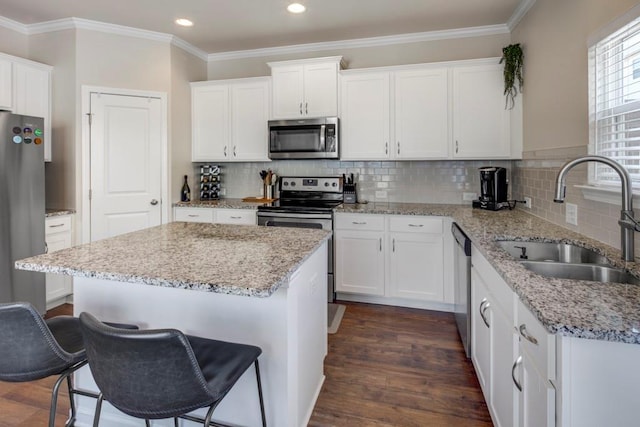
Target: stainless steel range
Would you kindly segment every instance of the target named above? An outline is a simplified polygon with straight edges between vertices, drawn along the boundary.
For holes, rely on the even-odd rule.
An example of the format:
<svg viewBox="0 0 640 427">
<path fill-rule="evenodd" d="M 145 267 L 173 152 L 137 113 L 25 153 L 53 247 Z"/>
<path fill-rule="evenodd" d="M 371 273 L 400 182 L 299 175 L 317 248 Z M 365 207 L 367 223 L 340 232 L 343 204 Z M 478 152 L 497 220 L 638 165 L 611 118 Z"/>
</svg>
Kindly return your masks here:
<svg viewBox="0 0 640 427">
<path fill-rule="evenodd" d="M 339 177 L 279 177 L 280 199 L 268 205 L 259 206 L 257 215 L 258 219 L 258 225 L 282 227 L 311 228 L 333 230 L 333 210 L 343 202 L 343 179 Z M 332 237 L 329 241 L 327 293 L 329 303 L 334 300 L 333 242 Z"/>
</svg>

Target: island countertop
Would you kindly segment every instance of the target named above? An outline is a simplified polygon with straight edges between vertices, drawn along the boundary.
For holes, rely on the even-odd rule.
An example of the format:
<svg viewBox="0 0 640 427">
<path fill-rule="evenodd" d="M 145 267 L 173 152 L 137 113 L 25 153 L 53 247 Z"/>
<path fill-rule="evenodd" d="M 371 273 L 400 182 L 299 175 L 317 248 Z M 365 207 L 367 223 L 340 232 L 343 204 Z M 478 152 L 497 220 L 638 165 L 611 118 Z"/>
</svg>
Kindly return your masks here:
<svg viewBox="0 0 640 427">
<path fill-rule="evenodd" d="M 175 222 L 107 239 L 17 261 L 16 268 L 26 270 L 86 277 L 238 295 L 260 297 L 268 297 L 288 280 L 291 274 L 332 234 L 328 231 L 304 229 L 286 229 L 256 226 Z"/>
<path fill-rule="evenodd" d="M 636 285 L 550 278 L 541 276 L 526 269 L 495 242 L 500 240 L 549 241 L 569 243 L 592 249 L 608 258 L 613 266 L 625 269 L 640 278 L 640 263 L 623 261 L 619 250 L 589 237 L 559 226 L 521 210 L 489 211 L 458 205 L 409 203 L 370 203 L 366 204 L 344 205 L 335 211 L 340 213 L 415 215 L 447 216 L 451 218 L 462 227 L 477 248 L 549 332 L 573 337 L 640 344 L 640 286 Z"/>
</svg>

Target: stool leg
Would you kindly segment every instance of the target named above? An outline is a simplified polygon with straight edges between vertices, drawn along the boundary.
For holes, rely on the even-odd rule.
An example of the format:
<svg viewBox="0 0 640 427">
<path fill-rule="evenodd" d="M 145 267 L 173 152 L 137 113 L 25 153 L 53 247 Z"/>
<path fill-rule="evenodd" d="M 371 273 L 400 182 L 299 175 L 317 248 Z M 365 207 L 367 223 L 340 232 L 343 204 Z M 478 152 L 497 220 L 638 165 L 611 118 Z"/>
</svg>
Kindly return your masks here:
<svg viewBox="0 0 640 427">
<path fill-rule="evenodd" d="M 257 383 L 259 398 L 260 406 L 262 421 L 262 426 L 265 427 L 267 426 L 266 419 L 264 404 L 263 398 L 263 394 L 261 384 L 261 380 L 258 360 L 256 359 L 254 365 L 255 363 L 255 367 Z"/>
<path fill-rule="evenodd" d="M 103 395 L 104 394 L 100 393 L 97 400 L 95 412 L 94 417 L 93 427 L 98 427 L 99 425 L 99 420 L 101 412 L 101 408 L 103 400 Z"/>
<path fill-rule="evenodd" d="M 145 419 L 145 423 L 146 427 L 150 427 L 150 421 L 147 419 Z"/>
<path fill-rule="evenodd" d="M 174 419 L 174 427 L 179 427 L 178 420 L 178 419 L 176 416 Z"/>
<path fill-rule="evenodd" d="M 210 425 L 213 412 L 219 402 L 212 405 L 211 405 L 207 413 L 206 417 L 204 421 L 204 427 L 209 427 Z"/>
</svg>

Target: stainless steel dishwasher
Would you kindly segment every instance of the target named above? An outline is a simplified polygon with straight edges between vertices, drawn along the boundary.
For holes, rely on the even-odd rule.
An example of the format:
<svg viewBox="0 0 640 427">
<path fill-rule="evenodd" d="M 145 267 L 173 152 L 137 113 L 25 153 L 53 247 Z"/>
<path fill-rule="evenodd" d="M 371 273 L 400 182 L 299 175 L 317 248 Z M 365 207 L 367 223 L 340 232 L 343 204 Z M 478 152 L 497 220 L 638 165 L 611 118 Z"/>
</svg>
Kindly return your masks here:
<svg viewBox="0 0 640 427">
<path fill-rule="evenodd" d="M 454 221 L 451 230 L 455 241 L 454 250 L 454 293 L 455 317 L 458 329 L 464 348 L 467 358 L 470 358 L 471 344 L 471 259 L 471 241 Z"/>
</svg>

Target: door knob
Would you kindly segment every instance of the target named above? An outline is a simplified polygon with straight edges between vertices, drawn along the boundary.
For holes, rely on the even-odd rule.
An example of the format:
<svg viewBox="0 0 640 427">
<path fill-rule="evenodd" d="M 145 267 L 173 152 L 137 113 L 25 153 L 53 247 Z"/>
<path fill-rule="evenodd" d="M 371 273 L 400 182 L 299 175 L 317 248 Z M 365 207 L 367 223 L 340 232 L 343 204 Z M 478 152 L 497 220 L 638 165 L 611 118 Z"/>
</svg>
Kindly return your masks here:
<svg viewBox="0 0 640 427">
<path fill-rule="evenodd" d="M 152 199 L 150 203 L 150 204 L 155 206 L 156 205 L 158 204 L 158 200 L 154 199 Z"/>
</svg>

